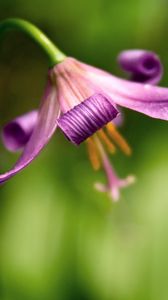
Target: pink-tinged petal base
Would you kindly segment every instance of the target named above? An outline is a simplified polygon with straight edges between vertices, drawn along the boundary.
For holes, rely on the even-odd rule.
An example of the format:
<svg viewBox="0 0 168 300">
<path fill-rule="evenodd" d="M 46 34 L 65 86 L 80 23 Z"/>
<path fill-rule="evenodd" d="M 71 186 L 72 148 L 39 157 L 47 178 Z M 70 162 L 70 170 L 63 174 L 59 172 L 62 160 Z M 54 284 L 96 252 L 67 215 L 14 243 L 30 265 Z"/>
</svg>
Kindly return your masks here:
<svg viewBox="0 0 168 300">
<path fill-rule="evenodd" d="M 105 94 L 111 97 L 113 106 L 114 104 L 124 107 L 140 112 L 149 116 L 155 118 L 166 120 L 168 120 L 168 88 L 159 87 L 148 84 L 139 83 L 131 82 L 127 80 L 121 79 L 106 72 L 85 64 L 77 62 L 79 64 L 81 65 L 81 70 L 85 71 L 85 75 L 87 78 L 98 90 L 94 92 Z M 74 65 L 76 62 L 74 59 L 70 59 L 74 61 Z"/>
<path fill-rule="evenodd" d="M 47 86 L 45 94 L 42 101 L 41 106 L 39 110 L 38 118 L 36 126 L 30 139 L 26 145 L 22 154 L 14 167 L 9 171 L 1 175 L 0 176 L 0 183 L 4 182 L 13 176 L 24 168 L 31 163 L 48 142 L 56 129 L 57 125 L 56 121 L 60 114 L 60 110 L 59 105 L 57 100 L 57 96 L 56 87 L 50 83 L 49 79 Z"/>
</svg>

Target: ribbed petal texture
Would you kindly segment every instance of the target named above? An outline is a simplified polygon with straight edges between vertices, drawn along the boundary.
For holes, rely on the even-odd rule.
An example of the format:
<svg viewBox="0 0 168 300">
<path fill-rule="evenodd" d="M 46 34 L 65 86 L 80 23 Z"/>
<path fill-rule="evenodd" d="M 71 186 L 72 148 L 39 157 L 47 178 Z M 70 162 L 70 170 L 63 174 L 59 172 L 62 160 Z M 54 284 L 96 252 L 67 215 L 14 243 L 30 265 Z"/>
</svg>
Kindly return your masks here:
<svg viewBox="0 0 168 300">
<path fill-rule="evenodd" d="M 117 116 L 118 112 L 116 108 L 112 105 L 110 101 L 105 95 L 99 94 L 95 94 L 89 98 L 85 100 L 63 115 L 58 119 L 57 123 L 68 139 L 75 144 L 78 145 L 85 140 L 99 129 L 112 120 Z"/>
</svg>

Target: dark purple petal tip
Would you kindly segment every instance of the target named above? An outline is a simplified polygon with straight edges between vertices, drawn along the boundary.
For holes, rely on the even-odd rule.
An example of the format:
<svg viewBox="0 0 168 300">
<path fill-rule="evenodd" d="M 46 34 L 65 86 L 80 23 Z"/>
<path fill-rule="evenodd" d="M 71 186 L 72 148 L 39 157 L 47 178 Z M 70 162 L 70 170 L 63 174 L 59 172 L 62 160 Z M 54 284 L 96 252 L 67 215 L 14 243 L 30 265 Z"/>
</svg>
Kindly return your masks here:
<svg viewBox="0 0 168 300">
<path fill-rule="evenodd" d="M 94 95 L 85 100 L 75 107 L 67 112 L 58 119 L 57 123 L 58 125 L 64 133 L 67 138 L 74 144 L 78 145 L 92 135 L 99 129 L 109 122 L 113 120 L 118 114 L 117 110 L 108 99 L 105 95 L 99 94 L 94 94 Z"/>
<path fill-rule="evenodd" d="M 37 121 L 38 112 L 36 111 L 32 111 L 30 112 L 18 117 L 10 122 L 5 126 L 4 127 L 2 131 L 2 139 L 5 147 L 10 151 L 14 152 L 19 150 L 23 148 L 27 143 L 33 131 Z"/>
<path fill-rule="evenodd" d="M 131 80 L 138 82 L 144 83 L 157 84 L 161 80 L 163 72 L 163 68 L 159 58 L 155 53 L 149 51 L 141 50 L 128 50 L 121 52 L 118 57 L 118 61 L 121 67 L 127 72 L 131 73 Z"/>
</svg>

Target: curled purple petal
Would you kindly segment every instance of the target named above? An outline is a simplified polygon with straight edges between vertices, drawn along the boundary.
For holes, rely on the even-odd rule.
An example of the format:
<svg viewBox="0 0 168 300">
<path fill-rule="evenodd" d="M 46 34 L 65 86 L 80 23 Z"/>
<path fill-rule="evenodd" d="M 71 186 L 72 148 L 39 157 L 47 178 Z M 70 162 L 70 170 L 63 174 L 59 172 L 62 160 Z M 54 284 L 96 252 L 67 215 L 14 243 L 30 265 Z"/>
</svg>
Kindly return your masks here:
<svg viewBox="0 0 168 300">
<path fill-rule="evenodd" d="M 101 94 L 94 94 L 94 95 L 85 100 L 78 105 L 61 116 L 57 121 L 58 125 L 70 141 L 75 144 L 78 145 L 92 135 L 99 129 L 112 120 L 116 117 L 118 113 L 117 109 L 113 106 L 107 97 Z"/>
<path fill-rule="evenodd" d="M 60 108 L 59 104 L 57 100 L 57 93 L 55 85 L 52 84 L 49 79 L 45 93 L 39 110 L 37 122 L 33 132 L 28 142 L 25 147 L 23 152 L 16 164 L 11 170 L 5 173 L 0 175 L 0 183 L 4 182 L 13 176 L 24 168 L 32 162 L 39 153 L 49 141 L 51 137 L 56 129 L 57 125 L 56 121 L 59 116 L 60 112 Z"/>
<path fill-rule="evenodd" d="M 121 52 L 118 57 L 118 61 L 120 65 L 125 71 L 130 73 L 131 75 L 131 80 L 137 82 L 147 83 L 154 84 L 158 84 L 162 77 L 163 71 L 163 67 L 158 56 L 154 53 L 149 51 L 141 50 L 128 50 Z"/>
<path fill-rule="evenodd" d="M 110 99 L 112 99 L 112 103 L 124 107 L 140 112 L 154 118 L 165 120 L 168 120 L 168 88 L 153 86 L 155 85 L 132 82 L 127 80 L 121 79 L 97 68 L 89 66 L 85 64 L 82 64 L 83 68 L 87 71 L 87 77 L 91 80 L 93 84 L 97 84 L 97 88 L 100 93 L 105 93 L 110 96 Z"/>
<path fill-rule="evenodd" d="M 5 146 L 9 151 L 14 152 L 19 150 L 23 148 L 27 143 L 31 136 L 36 124 L 38 115 L 38 111 L 35 110 L 30 112 L 16 118 L 4 126 L 2 133 L 2 139 Z"/>
</svg>

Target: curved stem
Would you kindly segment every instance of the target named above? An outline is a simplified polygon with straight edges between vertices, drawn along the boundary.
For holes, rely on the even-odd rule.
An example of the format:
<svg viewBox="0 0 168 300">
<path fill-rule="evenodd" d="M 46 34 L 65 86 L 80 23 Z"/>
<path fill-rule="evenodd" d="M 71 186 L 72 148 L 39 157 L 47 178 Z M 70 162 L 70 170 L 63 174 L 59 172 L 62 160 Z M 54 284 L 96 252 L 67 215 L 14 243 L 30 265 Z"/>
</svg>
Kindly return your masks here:
<svg viewBox="0 0 168 300">
<path fill-rule="evenodd" d="M 66 56 L 51 42 L 45 34 L 34 25 L 27 21 L 21 19 L 15 18 L 11 18 L 5 20 L 0 23 L 0 34 L 7 32 L 5 31 L 13 30 L 17 30 L 21 31 L 25 33 L 40 46 L 47 56 L 49 61 L 49 67 L 53 67 L 55 64 L 59 63 L 64 60 Z"/>
</svg>

